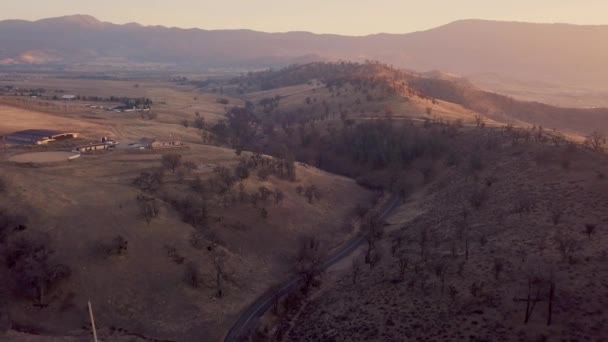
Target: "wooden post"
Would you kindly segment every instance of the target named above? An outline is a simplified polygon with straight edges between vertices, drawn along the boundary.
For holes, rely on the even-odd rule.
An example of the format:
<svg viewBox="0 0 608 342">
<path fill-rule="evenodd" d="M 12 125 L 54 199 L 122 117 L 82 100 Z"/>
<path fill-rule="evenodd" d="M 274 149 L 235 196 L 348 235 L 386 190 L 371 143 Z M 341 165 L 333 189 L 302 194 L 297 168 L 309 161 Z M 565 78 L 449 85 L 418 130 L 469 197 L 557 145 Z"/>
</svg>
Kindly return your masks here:
<svg viewBox="0 0 608 342">
<path fill-rule="evenodd" d="M 552 315 L 553 301 L 555 290 L 555 281 L 553 278 L 550 282 L 549 300 L 548 307 L 547 326 L 551 325 L 552 321 Z"/>
<path fill-rule="evenodd" d="M 90 300 L 89 302 L 88 300 L 88 306 L 91 323 L 91 326 L 93 334 L 94 342 L 98 342 L 95 323 L 92 307 Z"/>
</svg>

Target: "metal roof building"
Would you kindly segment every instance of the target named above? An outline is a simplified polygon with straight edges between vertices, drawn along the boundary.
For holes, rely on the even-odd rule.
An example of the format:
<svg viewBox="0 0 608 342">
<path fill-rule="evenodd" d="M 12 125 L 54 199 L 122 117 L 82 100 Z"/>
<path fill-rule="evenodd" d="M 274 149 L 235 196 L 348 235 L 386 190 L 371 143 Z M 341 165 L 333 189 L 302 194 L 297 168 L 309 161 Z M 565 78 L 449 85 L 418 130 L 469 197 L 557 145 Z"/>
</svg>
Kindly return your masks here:
<svg viewBox="0 0 608 342">
<path fill-rule="evenodd" d="M 5 139 L 9 142 L 18 143 L 34 144 L 37 145 L 46 144 L 53 141 L 64 139 L 77 138 L 79 133 L 56 131 L 58 130 L 36 129 L 30 129 L 28 130 L 19 131 L 8 135 Z"/>
</svg>

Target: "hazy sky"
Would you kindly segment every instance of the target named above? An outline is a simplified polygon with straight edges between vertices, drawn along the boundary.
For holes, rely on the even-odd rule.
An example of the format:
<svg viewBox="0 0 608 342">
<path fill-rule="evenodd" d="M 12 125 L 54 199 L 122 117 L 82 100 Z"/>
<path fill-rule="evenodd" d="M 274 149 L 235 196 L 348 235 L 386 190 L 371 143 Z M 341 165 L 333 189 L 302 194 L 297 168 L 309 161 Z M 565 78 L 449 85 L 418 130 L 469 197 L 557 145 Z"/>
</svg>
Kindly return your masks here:
<svg viewBox="0 0 608 342">
<path fill-rule="evenodd" d="M 384 32 L 401 33 L 427 29 L 445 24 L 455 20 L 469 18 L 539 22 L 562 22 L 578 24 L 608 24 L 608 0 L 399 0 L 306 0 L 302 1 L 286 0 L 55 0 L 38 0 L 20 1 L 0 0 L 0 19 L 23 19 L 32 20 L 69 14 L 90 14 L 101 20 L 118 23 L 137 22 L 150 25 L 155 24 L 187 28 L 222 29 L 247 28 L 264 31 L 280 32 L 297 30 L 321 33 L 334 33 L 356 35 Z"/>
</svg>

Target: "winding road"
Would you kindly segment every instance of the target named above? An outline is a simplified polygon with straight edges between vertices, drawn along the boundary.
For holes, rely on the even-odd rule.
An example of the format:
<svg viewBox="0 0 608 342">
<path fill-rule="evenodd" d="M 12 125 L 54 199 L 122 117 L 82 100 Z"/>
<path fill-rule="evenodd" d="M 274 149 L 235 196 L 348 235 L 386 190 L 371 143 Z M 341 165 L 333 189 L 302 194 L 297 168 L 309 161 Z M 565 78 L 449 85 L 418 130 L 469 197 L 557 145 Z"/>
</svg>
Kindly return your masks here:
<svg viewBox="0 0 608 342">
<path fill-rule="evenodd" d="M 251 304 L 245 308 L 228 332 L 223 340 L 226 342 L 235 342 L 240 340 L 254 326 L 257 321 L 272 305 L 275 298 L 280 298 L 298 289 L 298 285 L 303 279 L 298 276 L 287 281 L 280 286 L 271 288 L 260 296 Z M 322 264 L 321 268 L 325 270 L 349 255 L 366 242 L 363 236 L 356 236 L 344 244 L 339 248 L 328 256 Z M 381 213 L 381 218 L 386 218 L 398 205 L 401 199 L 400 196 L 393 195 L 385 205 Z"/>
</svg>

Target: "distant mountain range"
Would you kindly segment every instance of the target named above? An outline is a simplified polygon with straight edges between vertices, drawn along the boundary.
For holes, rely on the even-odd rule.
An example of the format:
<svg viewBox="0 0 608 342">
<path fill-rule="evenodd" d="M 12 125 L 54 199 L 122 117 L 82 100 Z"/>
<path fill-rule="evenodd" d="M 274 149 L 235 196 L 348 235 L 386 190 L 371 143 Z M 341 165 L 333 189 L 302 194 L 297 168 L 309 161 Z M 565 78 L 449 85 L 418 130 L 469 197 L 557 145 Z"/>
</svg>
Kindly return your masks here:
<svg viewBox="0 0 608 342">
<path fill-rule="evenodd" d="M 59 64 L 113 62 L 155 62 L 187 67 L 266 67 L 318 60 L 335 60 L 344 59 L 358 61 L 369 59 L 380 60 L 397 66 L 419 71 L 439 70 L 466 76 L 489 73 L 526 80 L 590 86 L 607 83 L 608 79 L 608 26 L 582 26 L 563 24 L 540 24 L 475 20 L 458 21 L 430 30 L 406 34 L 380 34 L 358 37 L 300 32 L 268 33 L 245 30 L 213 30 L 169 28 L 160 26 L 144 26 L 137 24 L 118 25 L 99 21 L 92 16 L 77 15 L 33 21 L 13 20 L 0 21 L 0 64 Z"/>
</svg>

